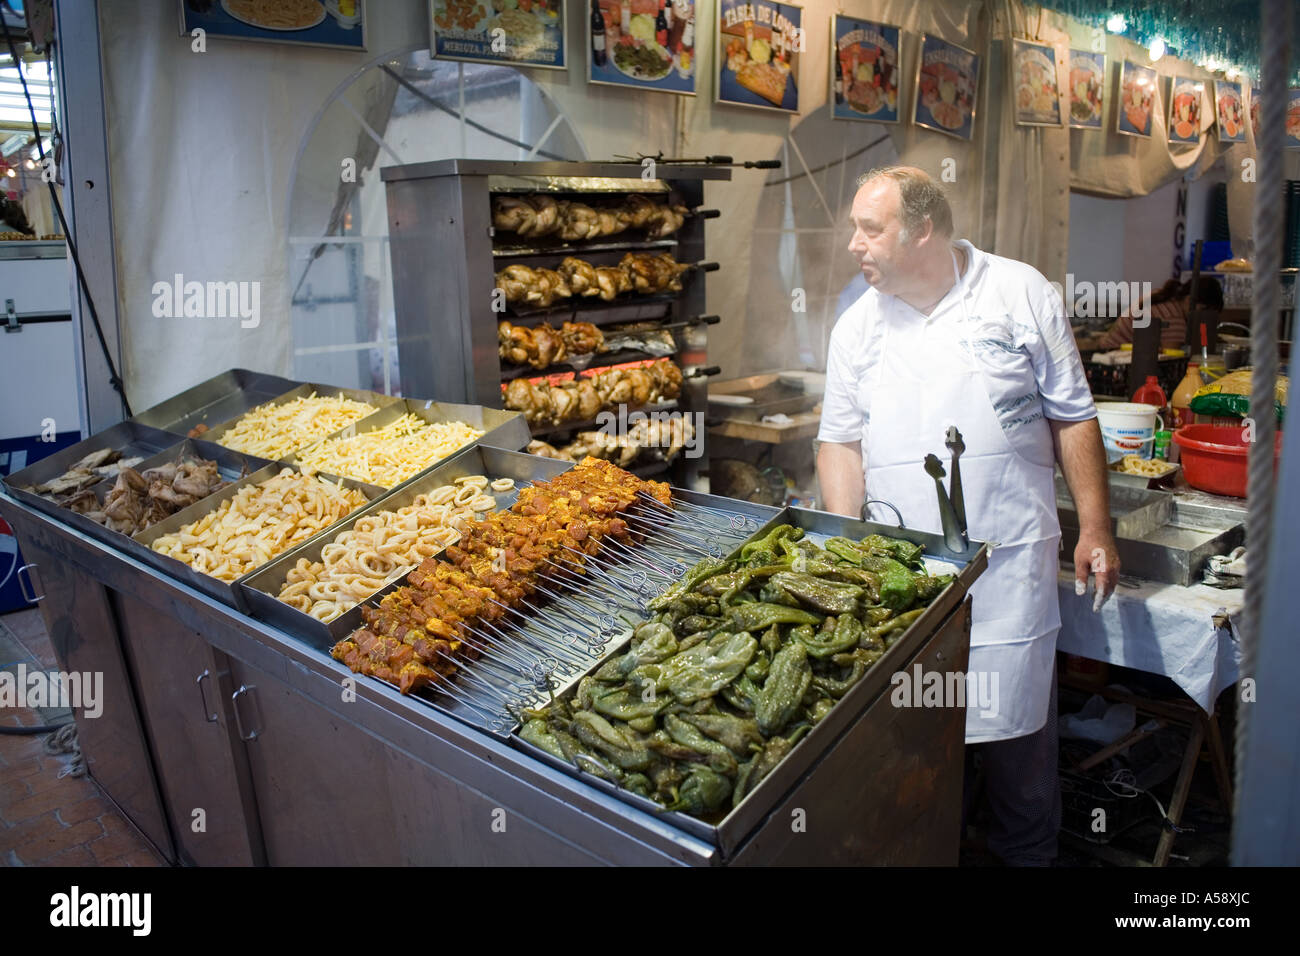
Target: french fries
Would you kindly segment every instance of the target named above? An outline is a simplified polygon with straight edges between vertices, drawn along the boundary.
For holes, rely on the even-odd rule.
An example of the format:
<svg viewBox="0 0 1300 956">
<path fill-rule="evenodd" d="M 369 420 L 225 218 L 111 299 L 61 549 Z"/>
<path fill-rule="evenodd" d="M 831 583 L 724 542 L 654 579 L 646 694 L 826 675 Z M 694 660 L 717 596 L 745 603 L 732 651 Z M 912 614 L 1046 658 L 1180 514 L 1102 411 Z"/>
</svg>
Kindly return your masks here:
<svg viewBox="0 0 1300 956">
<path fill-rule="evenodd" d="M 250 410 L 216 440 L 219 444 L 237 451 L 273 460 L 285 457 L 377 411 L 374 406 L 347 398 L 341 394 L 336 397 L 318 396 L 313 393 L 282 404 L 267 403 Z"/>
<path fill-rule="evenodd" d="M 383 427 L 351 436 L 324 440 L 297 454 L 297 464 L 306 471 L 321 471 L 389 488 L 393 487 L 476 440 L 484 433 L 462 422 L 428 423 L 409 413 Z"/>
</svg>

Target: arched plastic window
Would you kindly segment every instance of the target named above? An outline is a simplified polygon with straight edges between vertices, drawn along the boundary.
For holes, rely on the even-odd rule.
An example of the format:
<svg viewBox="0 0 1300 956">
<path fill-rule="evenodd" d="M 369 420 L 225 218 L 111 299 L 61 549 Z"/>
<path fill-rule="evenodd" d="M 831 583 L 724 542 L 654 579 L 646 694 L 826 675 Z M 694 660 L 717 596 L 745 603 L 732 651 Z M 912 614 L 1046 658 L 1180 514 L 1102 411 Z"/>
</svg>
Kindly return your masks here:
<svg viewBox="0 0 1300 956">
<path fill-rule="evenodd" d="M 426 49 L 409 49 L 386 54 L 362 68 L 329 96 L 305 137 L 293 168 L 290 191 L 288 269 L 294 357 L 293 378 L 398 394 L 399 388 L 385 190 L 379 172 L 383 167 L 453 158 L 581 160 L 587 155 L 574 130 L 549 97 L 523 72 L 512 68 L 433 60 Z"/>
</svg>

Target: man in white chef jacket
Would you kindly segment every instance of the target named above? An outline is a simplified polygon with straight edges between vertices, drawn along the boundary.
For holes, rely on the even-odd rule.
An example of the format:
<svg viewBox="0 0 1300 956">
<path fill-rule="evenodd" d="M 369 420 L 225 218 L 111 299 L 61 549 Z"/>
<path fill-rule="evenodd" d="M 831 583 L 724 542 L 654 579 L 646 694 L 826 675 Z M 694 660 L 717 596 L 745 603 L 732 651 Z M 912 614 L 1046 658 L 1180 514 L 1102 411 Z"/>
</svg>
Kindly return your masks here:
<svg viewBox="0 0 1300 956">
<path fill-rule="evenodd" d="M 922 169 L 893 167 L 865 174 L 852 207 L 854 234 L 849 246 L 871 288 L 840 317 L 831 336 L 817 465 L 824 510 L 857 517 L 866 496 L 895 505 L 908 528 L 938 533 L 941 527 L 934 481 L 922 469 L 925 455 L 935 452 L 947 465 L 946 428 L 956 425 L 966 446 L 960 462 L 970 538 L 998 543 L 974 588 L 969 674 L 997 681 L 997 707 L 967 706 L 966 744 L 980 746 L 991 810 L 989 848 L 1013 865 L 1049 865 L 1055 858 L 1060 813 L 1054 662 L 1059 619 L 1057 572 L 1060 531 L 1055 503 L 1054 465 L 1059 462 L 1077 506 L 1082 531 L 1074 555 L 1078 593 L 1083 594 L 1092 569 L 1098 602 L 1113 592 L 1120 571 L 1110 527 L 1105 455 L 1092 399 L 1061 299 L 1044 277 L 1029 265 L 983 252 L 964 240 L 953 240 L 952 212 L 940 188 Z M 894 513 L 873 502 L 870 519 L 896 525 Z"/>
</svg>

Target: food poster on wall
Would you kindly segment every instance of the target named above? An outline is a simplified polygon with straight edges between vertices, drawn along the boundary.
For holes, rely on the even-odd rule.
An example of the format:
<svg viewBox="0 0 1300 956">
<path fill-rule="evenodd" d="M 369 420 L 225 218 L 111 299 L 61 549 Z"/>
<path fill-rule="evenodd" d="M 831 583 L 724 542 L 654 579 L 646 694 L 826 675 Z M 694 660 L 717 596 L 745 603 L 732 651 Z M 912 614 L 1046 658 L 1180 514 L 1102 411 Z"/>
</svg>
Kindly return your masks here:
<svg viewBox="0 0 1300 956">
<path fill-rule="evenodd" d="M 1122 134 L 1146 137 L 1151 137 L 1157 84 L 1156 70 L 1126 60 L 1121 64 L 1117 105 L 1117 131 Z"/>
<path fill-rule="evenodd" d="M 1244 121 L 1245 111 L 1243 107 L 1242 87 L 1240 83 L 1217 79 L 1214 86 L 1218 135 L 1220 142 L 1245 142 L 1246 138 Z"/>
<path fill-rule="evenodd" d="M 695 0 L 589 0 L 588 53 L 590 82 L 693 95 L 696 90 L 695 49 L 697 33 Z"/>
<path fill-rule="evenodd" d="M 431 54 L 436 58 L 554 69 L 565 69 L 564 28 L 564 0 L 430 0 L 429 11 L 431 22 Z"/>
<path fill-rule="evenodd" d="M 1042 126 L 1063 126 L 1060 91 L 1057 74 L 1055 50 L 1052 46 L 1023 40 L 1013 40 L 1013 56 L 1012 60 L 1013 78 L 1012 88 L 1015 96 L 1015 123 L 1019 125 Z"/>
<path fill-rule="evenodd" d="M 899 27 L 837 15 L 832 17 L 831 32 L 831 114 L 832 118 L 896 124 L 900 120 L 898 97 L 900 69 Z"/>
<path fill-rule="evenodd" d="M 1201 113 L 1204 89 L 1204 82 L 1190 78 L 1171 76 L 1167 130 L 1168 142 L 1179 144 L 1199 144 L 1201 132 Z"/>
<path fill-rule="evenodd" d="M 1070 106 L 1069 123 L 1071 127 L 1083 129 L 1101 129 L 1103 125 L 1105 74 L 1105 54 L 1073 49 L 1070 52 L 1068 81 L 1069 79 Z"/>
<path fill-rule="evenodd" d="M 804 47 L 801 6 L 767 0 L 719 0 L 718 58 L 719 76 L 715 102 L 798 112 L 798 67 Z"/>
<path fill-rule="evenodd" d="M 180 9 L 181 35 L 189 35 L 198 28 L 208 36 L 321 46 L 361 51 L 366 50 L 364 0 L 225 0 L 181 0 Z"/>
<path fill-rule="evenodd" d="M 923 35 L 917 79 L 914 113 L 914 124 L 968 140 L 972 139 L 979 66 L 979 57 L 974 52 L 936 37 Z"/>
<path fill-rule="evenodd" d="M 1284 146 L 1288 148 L 1300 148 L 1300 88 L 1290 88 L 1288 92 Z"/>
</svg>

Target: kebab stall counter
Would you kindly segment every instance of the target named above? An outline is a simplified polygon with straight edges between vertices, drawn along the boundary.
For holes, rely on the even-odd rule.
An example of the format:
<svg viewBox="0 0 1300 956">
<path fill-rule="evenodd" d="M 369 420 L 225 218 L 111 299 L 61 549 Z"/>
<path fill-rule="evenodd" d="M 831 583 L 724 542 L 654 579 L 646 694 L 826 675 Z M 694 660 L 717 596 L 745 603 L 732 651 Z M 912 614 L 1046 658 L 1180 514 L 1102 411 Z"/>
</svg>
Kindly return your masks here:
<svg viewBox="0 0 1300 956">
<path fill-rule="evenodd" d="M 186 864 L 955 863 L 965 710 L 893 704 L 890 675 L 964 670 L 969 639 L 969 588 L 988 560 L 982 543 L 952 553 L 941 538 L 797 509 L 779 510 L 670 487 L 591 458 L 576 465 L 513 451 L 529 439 L 518 414 L 460 405 L 457 416 L 405 417 L 424 402 L 310 386 L 234 370 L 7 480 L 0 508 L 20 535 L 61 668 L 105 674 L 103 715 L 75 714 L 89 772 L 166 857 Z M 383 486 L 302 467 L 306 459 L 371 465 L 381 448 L 411 456 L 425 452 L 411 476 L 387 475 Z M 453 450 L 442 439 L 455 423 L 477 434 Z M 323 422 L 309 441 L 293 436 L 306 420 Z M 367 435 L 371 442 L 343 454 L 327 450 Z M 192 828 L 194 808 L 204 808 L 205 830 Z"/>
</svg>

